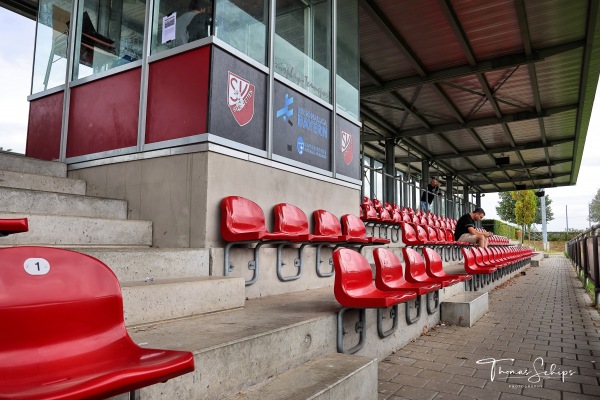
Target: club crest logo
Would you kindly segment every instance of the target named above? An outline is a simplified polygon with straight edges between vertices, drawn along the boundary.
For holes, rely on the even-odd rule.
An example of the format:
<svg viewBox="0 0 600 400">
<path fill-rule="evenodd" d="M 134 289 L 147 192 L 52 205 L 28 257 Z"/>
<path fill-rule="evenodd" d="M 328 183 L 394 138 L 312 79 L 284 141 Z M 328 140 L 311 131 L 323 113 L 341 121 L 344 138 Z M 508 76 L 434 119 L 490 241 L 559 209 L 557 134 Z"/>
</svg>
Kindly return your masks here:
<svg viewBox="0 0 600 400">
<path fill-rule="evenodd" d="M 255 86 L 248 81 L 229 71 L 228 72 L 228 88 L 227 93 L 228 101 L 228 105 L 235 119 L 240 126 L 243 126 L 247 124 L 252 120 L 254 113 L 254 102 Z"/>
<path fill-rule="evenodd" d="M 353 159 L 353 136 L 349 133 L 342 130 L 341 133 L 341 151 L 346 165 L 350 165 Z"/>
</svg>

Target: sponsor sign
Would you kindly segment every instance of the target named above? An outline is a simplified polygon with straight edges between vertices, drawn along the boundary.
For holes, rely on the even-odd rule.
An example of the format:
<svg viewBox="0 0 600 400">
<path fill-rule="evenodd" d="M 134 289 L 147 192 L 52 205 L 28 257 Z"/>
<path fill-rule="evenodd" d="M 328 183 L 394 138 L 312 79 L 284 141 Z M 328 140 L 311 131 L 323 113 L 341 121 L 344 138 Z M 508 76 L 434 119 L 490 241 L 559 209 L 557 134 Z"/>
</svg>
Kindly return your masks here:
<svg viewBox="0 0 600 400">
<path fill-rule="evenodd" d="M 331 121 L 331 111 L 282 84 L 276 81 L 274 86 L 273 111 L 273 152 L 278 155 L 322 169 L 331 170 L 330 154 L 331 148 L 331 135 L 330 131 Z"/>
<path fill-rule="evenodd" d="M 360 130 L 358 126 L 339 116 L 336 117 L 337 141 L 335 147 L 337 152 L 336 157 L 336 173 L 352 178 L 360 179 L 360 159 L 359 155 L 360 137 Z"/>
<path fill-rule="evenodd" d="M 208 132 L 261 150 L 266 150 L 266 99 L 267 79 L 265 74 L 222 50 L 213 46 L 213 61 L 212 66 L 210 106 Z"/>
<path fill-rule="evenodd" d="M 245 79 L 229 71 L 228 72 L 228 90 L 227 95 L 228 105 L 235 119 L 240 126 L 244 126 L 251 121 L 254 115 L 254 100 L 255 86 Z"/>
</svg>

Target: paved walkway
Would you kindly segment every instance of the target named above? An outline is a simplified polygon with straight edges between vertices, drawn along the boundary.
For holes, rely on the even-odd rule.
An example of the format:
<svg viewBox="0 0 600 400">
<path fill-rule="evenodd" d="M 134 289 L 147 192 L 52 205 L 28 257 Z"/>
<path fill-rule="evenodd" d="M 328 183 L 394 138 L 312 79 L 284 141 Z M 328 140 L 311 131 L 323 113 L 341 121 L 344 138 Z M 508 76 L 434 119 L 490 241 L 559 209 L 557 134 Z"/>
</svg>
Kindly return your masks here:
<svg viewBox="0 0 600 400">
<path fill-rule="evenodd" d="M 439 326 L 379 363 L 379 400 L 422 399 L 530 399 L 583 400 L 600 398 L 600 318 L 567 259 L 561 256 L 544 259 L 539 267 L 532 267 L 526 270 L 526 275 L 519 276 L 489 293 L 490 311 L 471 328 Z M 497 360 L 494 367 L 490 364 L 477 364 L 482 359 Z"/>
</svg>

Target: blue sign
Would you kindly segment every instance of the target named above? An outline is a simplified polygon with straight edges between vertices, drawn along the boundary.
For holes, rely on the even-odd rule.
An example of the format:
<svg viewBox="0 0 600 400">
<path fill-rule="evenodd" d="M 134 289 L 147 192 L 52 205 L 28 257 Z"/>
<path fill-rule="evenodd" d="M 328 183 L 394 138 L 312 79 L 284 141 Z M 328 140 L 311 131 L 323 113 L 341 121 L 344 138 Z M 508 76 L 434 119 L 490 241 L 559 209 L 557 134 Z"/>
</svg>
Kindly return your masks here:
<svg viewBox="0 0 600 400">
<path fill-rule="evenodd" d="M 293 126 L 293 122 L 291 120 L 292 115 L 293 117 L 294 111 L 294 110 L 288 107 L 294 102 L 294 98 L 293 97 L 289 97 L 289 96 L 286 92 L 285 97 L 285 103 L 284 107 L 278 110 L 276 116 L 278 118 L 283 116 L 283 120 L 288 122 L 291 126 Z"/>
<path fill-rule="evenodd" d="M 304 142 L 302 137 L 300 135 L 297 140 L 297 150 L 299 154 L 302 154 L 304 151 Z"/>
<path fill-rule="evenodd" d="M 331 111 L 319 104 L 275 80 L 274 91 L 273 114 L 273 153 L 323 170 L 331 170 L 331 161 L 330 156 L 332 139 L 330 130 L 331 120 Z"/>
</svg>

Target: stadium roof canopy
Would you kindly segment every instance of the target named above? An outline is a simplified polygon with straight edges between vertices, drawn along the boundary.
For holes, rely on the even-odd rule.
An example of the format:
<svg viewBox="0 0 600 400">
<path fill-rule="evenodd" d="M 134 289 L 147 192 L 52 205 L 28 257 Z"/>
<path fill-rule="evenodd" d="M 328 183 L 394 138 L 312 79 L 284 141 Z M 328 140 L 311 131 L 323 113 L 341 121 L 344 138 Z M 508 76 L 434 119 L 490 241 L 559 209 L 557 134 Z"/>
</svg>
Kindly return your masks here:
<svg viewBox="0 0 600 400">
<path fill-rule="evenodd" d="M 394 158 L 398 169 L 420 171 L 424 159 L 431 164 L 430 175 L 452 176 L 480 192 L 493 192 L 529 188 L 541 188 L 576 184 L 597 84 L 600 64 L 600 28 L 598 24 L 599 2 L 595 0 L 360 0 L 361 115 L 364 121 L 362 141 L 366 155 L 385 160 L 385 141 L 396 143 Z M 35 18 L 38 0 L 0 0 L 0 5 L 30 18 Z"/>
<path fill-rule="evenodd" d="M 490 192 L 571 185 L 576 183 L 597 84 L 600 58 L 600 28 L 598 24 L 598 1 L 526 0 L 360 0 L 361 90 L 361 112 L 364 118 L 363 142 L 366 154 L 381 158 L 387 140 L 393 139 L 397 144 L 394 155 L 398 168 L 420 169 L 422 164 L 414 158 L 427 159 L 433 167 L 429 175 L 451 175 L 482 192 Z"/>
</svg>

